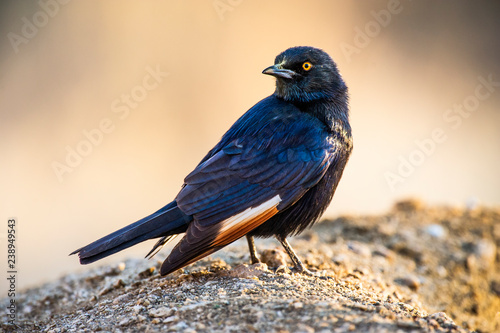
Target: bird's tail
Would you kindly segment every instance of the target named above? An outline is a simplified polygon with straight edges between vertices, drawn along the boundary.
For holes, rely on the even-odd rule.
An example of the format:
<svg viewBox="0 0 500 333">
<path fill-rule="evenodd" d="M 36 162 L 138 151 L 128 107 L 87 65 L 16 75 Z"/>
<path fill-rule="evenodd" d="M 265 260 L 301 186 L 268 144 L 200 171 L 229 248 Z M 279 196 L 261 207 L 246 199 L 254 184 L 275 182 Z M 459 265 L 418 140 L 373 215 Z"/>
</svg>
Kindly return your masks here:
<svg viewBox="0 0 500 333">
<path fill-rule="evenodd" d="M 71 253 L 70 255 L 78 254 L 80 259 L 80 264 L 88 264 L 96 261 L 146 240 L 161 237 L 163 238 L 158 242 L 150 253 L 156 250 L 158 246 L 163 246 L 172 236 L 186 231 L 188 224 L 193 218 L 185 214 L 178 208 L 176 202 L 174 201 L 158 211 L 140 220 L 110 234 L 94 242 Z"/>
</svg>

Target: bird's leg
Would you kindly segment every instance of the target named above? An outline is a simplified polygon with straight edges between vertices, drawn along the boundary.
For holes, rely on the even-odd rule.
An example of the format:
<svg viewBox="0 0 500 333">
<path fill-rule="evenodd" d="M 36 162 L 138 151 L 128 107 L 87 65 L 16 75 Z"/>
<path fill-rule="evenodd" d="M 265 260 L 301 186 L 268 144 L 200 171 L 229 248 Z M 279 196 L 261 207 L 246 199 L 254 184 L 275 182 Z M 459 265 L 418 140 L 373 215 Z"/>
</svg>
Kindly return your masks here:
<svg viewBox="0 0 500 333">
<path fill-rule="evenodd" d="M 251 260 L 252 264 L 256 264 L 261 262 L 257 255 L 257 252 L 253 236 L 247 235 L 246 236 L 249 248 Z"/>
<path fill-rule="evenodd" d="M 285 250 L 288 254 L 294 265 L 294 269 L 299 273 L 311 276 L 316 276 L 318 275 L 308 270 L 304 265 L 296 254 L 291 246 L 285 237 L 281 237 L 277 236 L 278 241 L 281 243 Z"/>
</svg>

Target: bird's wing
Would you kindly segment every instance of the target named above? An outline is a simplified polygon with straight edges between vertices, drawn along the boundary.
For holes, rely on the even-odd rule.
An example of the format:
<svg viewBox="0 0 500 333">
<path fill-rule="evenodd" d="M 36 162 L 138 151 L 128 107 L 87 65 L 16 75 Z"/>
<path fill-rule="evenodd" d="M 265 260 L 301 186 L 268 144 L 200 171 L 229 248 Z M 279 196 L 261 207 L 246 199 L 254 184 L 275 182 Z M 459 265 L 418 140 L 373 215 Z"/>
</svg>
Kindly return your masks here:
<svg viewBox="0 0 500 333">
<path fill-rule="evenodd" d="M 185 180 L 185 185 L 176 198 L 178 206 L 184 213 L 193 216 L 194 220 L 189 226 L 185 236 L 164 262 L 161 272 L 164 275 L 216 251 L 243 236 L 263 223 L 280 211 L 290 206 L 321 179 L 330 165 L 335 161 L 336 142 L 322 131 L 312 126 L 301 130 L 285 128 L 271 128 L 274 134 L 260 137 L 247 137 L 233 140 L 198 166 Z"/>
</svg>

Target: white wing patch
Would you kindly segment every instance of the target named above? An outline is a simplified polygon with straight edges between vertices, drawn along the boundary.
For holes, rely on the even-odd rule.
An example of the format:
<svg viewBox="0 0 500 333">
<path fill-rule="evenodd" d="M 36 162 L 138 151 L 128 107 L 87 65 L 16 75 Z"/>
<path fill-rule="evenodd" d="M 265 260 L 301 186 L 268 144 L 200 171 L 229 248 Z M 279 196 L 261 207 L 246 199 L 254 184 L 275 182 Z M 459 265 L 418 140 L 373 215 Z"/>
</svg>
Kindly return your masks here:
<svg viewBox="0 0 500 333">
<path fill-rule="evenodd" d="M 244 211 L 225 220 L 220 222 L 222 226 L 219 233 L 224 233 L 229 230 L 236 227 L 243 222 L 250 221 L 265 213 L 275 207 L 282 201 L 279 195 L 276 196 L 265 202 L 256 207 L 249 208 Z"/>
<path fill-rule="evenodd" d="M 178 243 L 169 256 L 164 262 L 161 269 L 161 274 L 165 275 L 200 259 L 237 240 L 264 223 L 278 212 L 277 206 L 282 201 L 281 196 L 277 195 L 258 206 L 249 208 L 244 211 L 216 224 L 205 226 L 201 226 L 195 221 L 190 225 L 183 239 Z"/>
</svg>

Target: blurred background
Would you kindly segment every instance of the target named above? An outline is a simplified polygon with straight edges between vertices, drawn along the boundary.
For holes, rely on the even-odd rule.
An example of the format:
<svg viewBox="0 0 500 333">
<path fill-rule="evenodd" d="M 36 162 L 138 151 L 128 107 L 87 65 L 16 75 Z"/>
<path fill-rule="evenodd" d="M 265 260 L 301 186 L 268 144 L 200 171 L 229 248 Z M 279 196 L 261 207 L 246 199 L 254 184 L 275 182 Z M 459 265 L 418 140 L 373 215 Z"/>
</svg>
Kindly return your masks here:
<svg viewBox="0 0 500 333">
<path fill-rule="evenodd" d="M 418 197 L 428 204 L 499 206 L 500 202 L 500 16 L 499 2 L 372 1 L 368 2 L 206 0 L 193 3 L 178 1 L 78 1 L 48 0 L 19 2 L 2 0 L 0 8 L 0 210 L 2 250 L 6 249 L 7 219 L 17 217 L 18 288 L 32 286 L 72 271 L 89 269 L 79 266 L 77 257 L 67 257 L 71 251 L 155 211 L 174 198 L 185 177 L 239 116 L 274 90 L 274 78 L 260 74 L 280 52 L 291 46 L 309 45 L 325 49 L 337 63 L 350 89 L 351 121 L 354 133 L 354 151 L 327 215 L 384 213 L 398 198 Z M 153 243 L 149 241 L 105 260 L 115 263 L 126 257 L 146 255 Z M 6 295 L 5 279 L 1 279 L 1 297 Z"/>
</svg>

